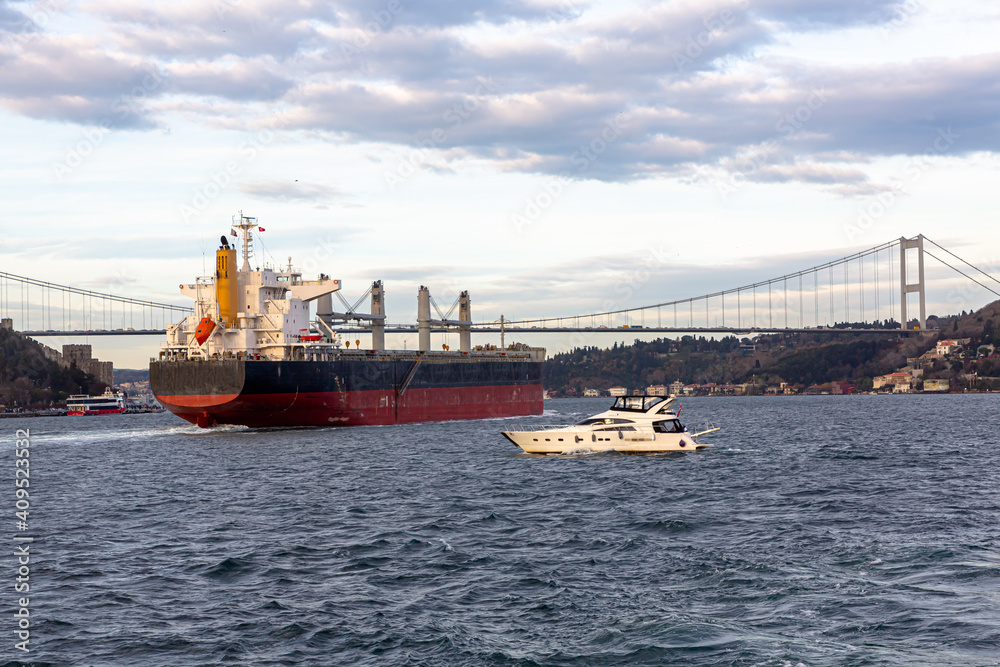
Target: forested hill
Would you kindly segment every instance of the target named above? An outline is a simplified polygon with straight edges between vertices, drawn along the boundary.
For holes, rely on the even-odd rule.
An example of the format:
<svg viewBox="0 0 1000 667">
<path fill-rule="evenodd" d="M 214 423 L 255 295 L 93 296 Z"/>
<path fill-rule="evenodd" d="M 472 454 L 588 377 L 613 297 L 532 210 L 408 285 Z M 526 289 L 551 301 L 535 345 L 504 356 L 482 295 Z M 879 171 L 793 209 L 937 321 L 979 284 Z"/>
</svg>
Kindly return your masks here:
<svg viewBox="0 0 1000 667">
<path fill-rule="evenodd" d="M 75 367 L 66 368 L 46 357 L 40 344 L 9 329 L 0 329 L 0 404 L 10 407 L 47 406 L 53 401 L 60 402 L 70 395 L 83 393 L 100 394 L 107 386 Z"/>
<path fill-rule="evenodd" d="M 139 369 L 122 369 L 114 368 L 114 381 L 116 385 L 125 382 L 138 382 L 149 381 L 149 368 Z"/>
<path fill-rule="evenodd" d="M 731 384 L 765 380 L 769 384 L 783 382 L 808 386 L 837 381 L 849 381 L 865 386 L 872 377 L 892 372 L 936 345 L 937 341 L 949 338 L 969 338 L 971 350 L 983 345 L 994 345 L 1000 350 L 1000 302 L 996 302 L 977 312 L 947 317 L 929 318 L 928 325 L 938 327 L 937 331 L 905 337 L 825 333 L 821 328 L 809 333 L 766 335 L 739 339 L 733 336 L 717 339 L 689 336 L 678 339 L 637 340 L 631 345 L 615 345 L 610 349 L 588 347 L 554 355 L 544 364 L 543 381 L 546 390 L 580 394 L 586 388 L 603 390 L 618 385 L 633 389 L 679 381 L 685 384 Z M 857 328 L 899 328 L 894 321 L 873 324 L 841 324 Z"/>
</svg>

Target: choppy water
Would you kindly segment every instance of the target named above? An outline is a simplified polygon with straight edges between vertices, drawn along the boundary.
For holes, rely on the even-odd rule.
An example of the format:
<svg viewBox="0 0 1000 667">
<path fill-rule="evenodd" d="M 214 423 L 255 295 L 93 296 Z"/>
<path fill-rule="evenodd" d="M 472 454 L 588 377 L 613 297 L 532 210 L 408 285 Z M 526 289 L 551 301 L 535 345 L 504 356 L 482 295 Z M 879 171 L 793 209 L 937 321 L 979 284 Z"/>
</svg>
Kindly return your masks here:
<svg viewBox="0 0 1000 667">
<path fill-rule="evenodd" d="M 607 399 L 547 401 L 545 417 L 350 429 L 198 430 L 166 415 L 0 421 L 10 433 L 0 450 L 9 479 L 13 479 L 13 429 L 29 425 L 32 433 L 32 660 L 37 664 L 80 665 L 807 665 L 1000 664 L 1000 395 L 686 399 L 681 417 L 690 428 L 709 418 L 724 428 L 706 451 L 668 456 L 595 455 L 572 457 L 525 456 L 498 434 L 511 422 L 567 422 L 606 409 Z M 0 614 L 0 662 L 24 658 L 14 649 L 12 614 Z M 3 610 L 16 608 L 11 584 L 1 583 Z M 13 581 L 13 557 L 1 556 L 4 578 Z M 12 482 L 0 496 L 13 515 Z"/>
</svg>

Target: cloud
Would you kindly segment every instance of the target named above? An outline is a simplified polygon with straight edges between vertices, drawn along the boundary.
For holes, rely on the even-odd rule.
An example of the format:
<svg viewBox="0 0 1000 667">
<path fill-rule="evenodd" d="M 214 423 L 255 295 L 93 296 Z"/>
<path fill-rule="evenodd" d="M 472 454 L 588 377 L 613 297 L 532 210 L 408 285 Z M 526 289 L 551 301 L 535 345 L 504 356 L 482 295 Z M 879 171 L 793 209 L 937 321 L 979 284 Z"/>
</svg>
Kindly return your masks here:
<svg viewBox="0 0 1000 667">
<path fill-rule="evenodd" d="M 429 280 L 444 276 L 452 276 L 456 274 L 456 266 L 418 266 L 416 267 L 402 267 L 374 268 L 369 272 L 375 276 L 386 281 L 409 281 L 425 283 Z"/>
<path fill-rule="evenodd" d="M 294 86 L 294 82 L 279 73 L 280 67 L 271 57 L 238 60 L 229 58 L 209 63 L 204 62 L 171 64 L 166 67 L 170 83 L 170 91 L 206 97 L 219 97 L 231 100 L 277 100 Z"/>
<path fill-rule="evenodd" d="M 192 257 L 203 250 L 214 248 L 215 239 L 192 240 L 190 235 L 158 237 L 154 243 L 150 243 L 147 236 L 126 236 L 118 234 L 111 236 L 92 236 L 80 238 L 9 238 L 5 243 L 7 252 L 20 257 L 45 258 L 49 263 L 70 260 L 124 260 L 136 258 L 155 260 Z"/>
<path fill-rule="evenodd" d="M 808 28 L 822 28 L 869 24 L 886 23 L 900 16 L 911 4 L 915 4 L 914 0 L 812 0 L 805 2 L 801 0 L 754 0 L 752 9 L 762 16 L 790 25 Z"/>
<path fill-rule="evenodd" d="M 448 0 L 349 0 L 342 0 L 339 4 L 347 21 L 356 26 L 362 27 L 373 23 L 384 29 L 391 29 L 393 25 L 414 26 L 449 26 L 482 23 L 505 23 L 515 20 L 535 20 L 552 18 L 553 10 L 567 3 L 552 3 L 548 7 L 543 3 L 514 0 L 465 0 L 459 3 Z"/>
<path fill-rule="evenodd" d="M 908 62 L 832 63 L 769 55 L 768 47 L 797 32 L 890 24 L 912 10 L 910 0 L 717 0 L 592 7 L 555 1 L 471 0 L 467 3 L 349 0 L 340 3 L 225 0 L 144 5 L 118 0 L 63 11 L 82 13 L 97 26 L 86 34 L 43 32 L 21 45 L 0 45 L 0 106 L 26 116 L 86 124 L 104 122 L 141 129 L 170 124 L 178 115 L 209 126 L 243 130 L 279 110 L 288 121 L 281 131 L 302 131 L 334 141 L 369 142 L 424 152 L 423 167 L 446 171 L 469 160 L 490 165 L 495 169 L 614 181 L 655 178 L 688 178 L 702 168 L 727 170 L 768 145 L 768 159 L 750 180 L 815 184 L 844 195 L 877 190 L 864 173 L 866 163 L 881 156 L 927 154 L 944 131 L 954 138 L 949 153 L 1000 150 L 1000 89 L 996 84 L 1000 55 L 994 53 Z M 258 189 L 247 193 L 283 201 L 328 199 L 336 193 L 303 189 Z M 0 3 L 0 26 L 23 26 L 19 12 Z"/>
<path fill-rule="evenodd" d="M 868 180 L 867 174 L 855 169 L 845 169 L 813 164 L 794 164 L 790 165 L 775 165 L 765 166 L 750 177 L 757 181 L 774 183 L 789 182 L 800 182 L 825 184 L 848 183 L 854 184 Z"/>
<path fill-rule="evenodd" d="M 24 13 L 9 6 L 8 0 L 0 0 L 0 33 L 4 32 L 18 34 L 35 31 L 36 25 Z"/>
<path fill-rule="evenodd" d="M 58 39 L 46 34 L 41 34 L 22 44 L 0 44 L 0 105 L 11 111 L 35 118 L 67 121 L 90 125 L 102 123 L 120 127 L 147 127 L 152 124 L 144 117 L 149 98 L 162 88 L 163 79 L 156 63 L 108 53 L 101 49 L 98 39 L 80 36 Z"/>
<path fill-rule="evenodd" d="M 161 57 L 176 61 L 204 61 L 216 58 L 251 58 L 267 54 L 279 61 L 291 58 L 304 50 L 315 48 L 321 38 L 323 26 L 339 25 L 336 7 L 333 3 L 303 0 L 292 3 L 275 0 L 214 0 L 210 2 L 179 1 L 155 6 L 120 0 L 104 0 L 88 4 L 84 10 L 92 17 L 104 21 L 111 30 L 108 36 L 118 50 L 150 57 Z"/>
<path fill-rule="evenodd" d="M 301 201 L 319 203 L 328 202 L 343 196 L 339 190 L 330 186 L 318 183 L 309 183 L 292 180 L 290 181 L 258 181 L 241 184 L 239 190 L 244 193 L 257 198 L 289 202 Z"/>
</svg>

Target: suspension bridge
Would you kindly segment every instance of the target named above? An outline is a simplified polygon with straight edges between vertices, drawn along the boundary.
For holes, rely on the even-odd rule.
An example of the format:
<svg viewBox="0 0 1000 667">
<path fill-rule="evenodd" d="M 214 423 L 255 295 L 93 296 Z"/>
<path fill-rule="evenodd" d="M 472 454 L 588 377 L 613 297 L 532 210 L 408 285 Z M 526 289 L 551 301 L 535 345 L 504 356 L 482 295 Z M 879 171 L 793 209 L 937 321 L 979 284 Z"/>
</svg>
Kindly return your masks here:
<svg viewBox="0 0 1000 667">
<path fill-rule="evenodd" d="M 614 332 L 736 334 L 824 331 L 857 334 L 897 334 L 927 329 L 925 256 L 949 269 L 938 285 L 946 289 L 957 275 L 982 289 L 985 301 L 1000 297 L 1000 280 L 922 235 L 911 239 L 901 238 L 799 271 L 729 289 L 637 307 L 628 307 L 578 315 L 481 322 L 472 324 L 472 331 L 484 333 L 605 333 Z M 31 337 L 64 336 L 164 335 L 167 326 L 192 313 L 191 306 L 150 301 L 63 285 L 0 272 L 0 313 L 5 325 Z M 386 333 L 417 333 L 417 325 L 386 325 Z M 343 333 L 368 333 L 369 328 L 342 328 Z M 442 323 L 449 320 L 438 308 Z M 438 326 L 433 330 L 445 332 L 449 328 Z"/>
<path fill-rule="evenodd" d="M 983 289 L 988 301 L 1000 296 L 1000 280 L 923 235 L 911 239 L 901 238 L 806 269 L 730 289 L 639 307 L 624 308 L 582 315 L 499 321 L 476 327 L 480 331 L 502 331 L 620 332 L 624 329 L 658 333 L 686 333 L 737 334 L 823 331 L 857 334 L 882 334 L 927 330 L 925 255 L 945 267 L 951 277 L 957 276 Z M 911 310 L 911 301 L 915 301 L 916 311 Z"/>
</svg>

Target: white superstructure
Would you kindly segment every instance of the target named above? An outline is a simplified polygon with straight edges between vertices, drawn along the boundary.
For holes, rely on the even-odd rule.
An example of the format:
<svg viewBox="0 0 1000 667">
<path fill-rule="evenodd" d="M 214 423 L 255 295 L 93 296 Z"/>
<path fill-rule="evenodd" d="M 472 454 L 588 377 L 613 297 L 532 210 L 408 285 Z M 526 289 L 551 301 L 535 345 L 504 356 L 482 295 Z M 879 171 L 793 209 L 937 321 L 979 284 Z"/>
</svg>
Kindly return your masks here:
<svg viewBox="0 0 1000 667">
<path fill-rule="evenodd" d="M 315 326 L 324 327 L 323 322 L 310 322 L 310 302 L 339 291 L 341 282 L 322 275 L 316 280 L 304 280 L 301 271 L 293 269 L 290 262 L 285 270 L 268 267 L 252 269 L 249 263 L 252 252 L 251 241 L 256 219 L 241 215 L 239 223 L 233 226 L 242 230 L 244 252 L 243 267 L 236 270 L 236 250 L 230 246 L 226 237 L 221 237 L 215 275 L 197 278 L 195 284 L 180 284 L 180 292 L 194 300 L 194 314 L 167 328 L 167 339 L 161 358 L 218 358 L 223 357 L 277 359 L 310 358 L 339 347 L 336 334 L 332 330 L 320 331 Z"/>
</svg>

